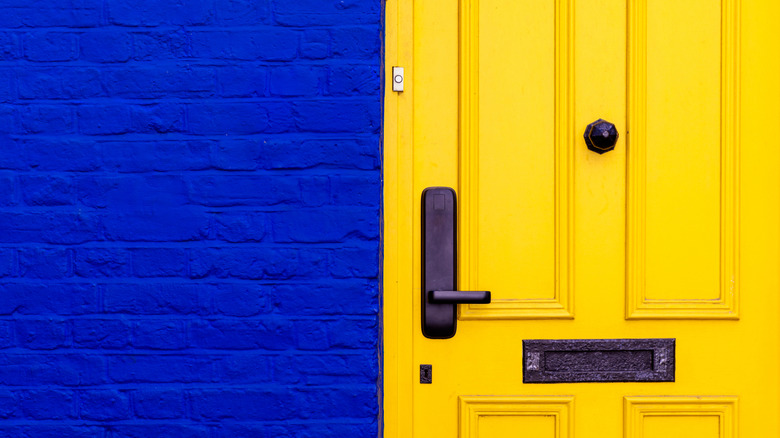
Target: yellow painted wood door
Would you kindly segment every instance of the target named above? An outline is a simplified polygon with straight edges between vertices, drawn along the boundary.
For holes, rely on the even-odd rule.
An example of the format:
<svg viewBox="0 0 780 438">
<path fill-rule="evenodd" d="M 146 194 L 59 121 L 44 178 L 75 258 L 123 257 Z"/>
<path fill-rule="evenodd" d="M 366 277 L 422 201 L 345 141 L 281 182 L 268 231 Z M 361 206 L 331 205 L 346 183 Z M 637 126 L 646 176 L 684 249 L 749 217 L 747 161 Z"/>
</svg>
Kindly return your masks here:
<svg viewBox="0 0 780 438">
<path fill-rule="evenodd" d="M 751 438 L 780 436 L 780 273 L 780 67 L 778 63 L 780 3 L 761 0 L 414 0 L 389 3 L 389 18 L 400 24 L 387 48 L 406 61 L 406 90 L 399 95 L 388 91 L 390 148 L 387 152 L 386 349 L 387 436 L 486 438 Z M 628 338 L 676 338 L 676 376 L 673 382 L 523 384 L 523 339 L 624 339 Z M 459 306 L 458 334 L 447 340 L 425 339 L 420 329 L 420 194 L 427 186 L 453 186 L 458 196 L 459 290 L 491 290 L 492 304 Z M 615 150 L 602 155 L 589 151 L 582 136 L 586 126 L 600 117 L 615 124 L 620 134 Z M 432 364 L 432 384 L 421 384 L 417 377 L 420 364 Z M 405 44 L 403 28 L 414 32 Z"/>
</svg>

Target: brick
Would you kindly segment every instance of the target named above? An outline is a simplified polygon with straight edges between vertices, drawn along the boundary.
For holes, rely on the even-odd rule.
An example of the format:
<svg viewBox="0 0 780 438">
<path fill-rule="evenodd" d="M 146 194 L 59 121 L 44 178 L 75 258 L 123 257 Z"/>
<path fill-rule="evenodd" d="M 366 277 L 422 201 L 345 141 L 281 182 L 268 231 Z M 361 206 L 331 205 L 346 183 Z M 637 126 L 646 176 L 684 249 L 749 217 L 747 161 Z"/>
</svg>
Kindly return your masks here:
<svg viewBox="0 0 780 438">
<path fill-rule="evenodd" d="M 18 411 L 18 402 L 17 395 L 13 392 L 6 390 L 0 390 L 0 418 L 5 419 L 11 418 L 16 416 Z"/>
<path fill-rule="evenodd" d="M 3 144 L 7 145 L 14 143 L 10 137 L 4 134 L 21 132 L 19 126 L 20 126 L 19 115 L 16 109 L 13 107 L 5 105 L 5 106 L 0 107 L 0 133 Z M 8 160 L 7 157 L 4 161 Z"/>
<path fill-rule="evenodd" d="M 369 174 L 364 175 L 342 176 L 331 178 L 331 190 L 333 194 L 333 203 L 337 205 L 376 206 L 381 198 L 381 182 L 377 175 Z"/>
<path fill-rule="evenodd" d="M 227 213 L 220 213 L 215 215 L 215 225 L 217 238 L 229 242 L 262 242 L 265 238 L 267 234 L 266 229 L 266 213 L 260 212 L 231 212 Z"/>
<path fill-rule="evenodd" d="M 15 329 L 13 321 L 0 321 L 0 349 L 10 348 L 15 346 Z"/>
<path fill-rule="evenodd" d="M 100 142 L 105 169 L 125 173 L 157 172 L 174 171 L 203 170 L 210 168 L 210 152 L 213 142 L 198 140 L 193 141 L 146 141 Z"/>
<path fill-rule="evenodd" d="M 212 24 L 214 16 L 214 10 L 209 2 L 198 0 L 186 0 L 161 3 L 154 0 L 138 0 L 131 3 L 120 0 L 107 0 L 108 16 L 110 23 L 122 26 L 154 26 L 165 25 L 186 26 Z"/>
<path fill-rule="evenodd" d="M 68 61 L 77 59 L 78 55 L 78 47 L 77 36 L 75 33 L 53 32 L 39 33 L 27 34 L 24 39 L 25 57 L 31 61 L 42 61 L 46 62 L 59 61 Z"/>
<path fill-rule="evenodd" d="M 371 350 L 363 354 L 334 354 L 330 353 L 287 356 L 280 356 L 276 359 L 274 371 L 277 381 L 289 383 L 302 383 L 306 385 L 336 385 L 344 381 L 348 380 L 352 383 L 371 384 L 377 381 L 378 375 L 378 361 L 376 356 Z"/>
<path fill-rule="evenodd" d="M 216 312 L 225 315 L 242 317 L 270 313 L 271 307 L 268 295 L 267 288 L 263 286 L 250 284 L 219 284 L 213 289 L 212 296 Z"/>
<path fill-rule="evenodd" d="M 31 27 L 60 27 L 83 28 L 98 26 L 101 22 L 102 10 L 102 0 L 13 0 L 14 6 L 13 13 L 5 14 L 18 21 L 20 25 Z"/>
<path fill-rule="evenodd" d="M 110 95 L 117 97 L 144 99 L 151 99 L 173 97 L 185 97 L 189 98 L 208 97 L 215 94 L 216 74 L 214 68 L 200 67 L 193 67 L 185 65 L 168 68 L 138 67 L 126 68 L 115 70 L 106 70 L 103 76 L 103 80 L 107 91 Z"/>
<path fill-rule="evenodd" d="M 181 391 L 172 389 L 163 390 L 151 389 L 143 389 L 134 392 L 134 411 L 139 418 L 150 419 L 174 419 L 183 417 L 185 413 L 184 400 L 184 396 Z M 154 432 L 159 434 L 159 431 Z"/>
<path fill-rule="evenodd" d="M 321 209 L 302 209 L 272 213 L 271 220 L 275 242 L 283 242 L 314 243 L 337 242 L 346 242 L 350 240 L 376 240 L 379 236 L 379 216 L 377 211 L 373 209 L 359 209 L 353 208 Z"/>
<path fill-rule="evenodd" d="M 327 325 L 330 338 L 330 348 L 357 349 L 355 348 L 365 349 L 367 348 L 372 349 L 376 347 L 378 336 L 367 336 L 368 333 L 377 333 L 378 327 L 376 317 L 369 319 L 342 319 Z"/>
<path fill-rule="evenodd" d="M 184 132 L 185 106 L 177 104 L 156 104 L 152 105 L 136 106 L 132 108 L 132 123 L 134 132 L 143 133 L 159 133 Z"/>
<path fill-rule="evenodd" d="M 133 50 L 132 37 L 129 33 L 122 31 L 101 30 L 97 31 L 87 32 L 81 35 L 80 39 L 81 59 L 93 62 L 124 62 L 130 59 Z"/>
<path fill-rule="evenodd" d="M 371 59 L 377 56 L 380 51 L 381 43 L 380 33 L 378 29 L 373 27 L 344 27 L 334 28 L 331 33 L 332 39 L 332 52 L 334 58 L 355 59 Z"/>
<path fill-rule="evenodd" d="M 344 139 L 325 140 L 289 141 L 282 140 L 270 141 L 264 144 L 261 160 L 261 167 L 268 169 L 298 169 L 321 168 L 354 169 L 374 170 L 379 168 L 379 144 L 364 140 Z"/>
<path fill-rule="evenodd" d="M 8 103 L 15 102 L 17 96 L 15 88 L 16 88 L 16 83 L 14 71 L 7 69 L 0 69 L 0 102 L 4 102 Z M 0 60 L 2 60 L 2 48 L 0 45 Z M 2 39 L 0 35 L 0 44 L 2 43 Z"/>
<path fill-rule="evenodd" d="M 99 149 L 95 142 L 86 140 L 60 139 L 55 140 L 43 139 L 29 139 L 22 142 L 24 150 L 24 160 L 29 166 L 38 170 L 49 171 L 63 171 L 86 172 L 99 169 L 101 164 Z"/>
<path fill-rule="evenodd" d="M 120 420 L 130 418 L 129 396 L 125 391 L 109 390 L 88 390 L 79 392 L 80 417 L 84 419 L 100 421 L 109 420 Z"/>
<path fill-rule="evenodd" d="M 95 426 L 83 426 L 63 425 L 65 426 L 42 424 L 36 424 L 33 426 L 28 426 L 24 427 L 20 426 L 7 428 L 0 426 L 0 431 L 4 437 L 13 438 L 26 438 L 30 437 L 41 438 L 59 438 L 63 437 L 74 438 L 93 438 L 101 436 L 107 428 Z"/>
<path fill-rule="evenodd" d="M 133 330 L 133 347 L 140 348 L 162 350 L 178 350 L 186 347 L 186 329 L 183 321 L 169 320 L 165 321 L 153 320 L 147 320 L 134 323 Z"/>
<path fill-rule="evenodd" d="M 144 242 L 167 242 L 196 241 L 205 239 L 208 235 L 209 219 L 206 213 L 198 209 L 183 207 L 158 207 L 142 212 L 131 210 L 127 206 L 123 206 L 128 212 L 116 212 L 102 216 L 102 222 L 105 228 L 106 239 L 113 241 Z"/>
<path fill-rule="evenodd" d="M 217 70 L 217 76 L 221 95 L 225 97 L 261 97 L 266 95 L 267 79 L 268 74 L 266 68 L 258 66 L 236 66 L 231 65 L 222 67 Z"/>
<path fill-rule="evenodd" d="M 282 178 L 270 176 L 239 175 L 218 175 L 192 178 L 188 183 L 189 199 L 194 203 L 209 206 L 219 207 L 242 206 L 264 206 L 280 204 L 291 204 L 296 202 L 300 196 L 299 188 L 296 180 L 292 178 Z"/>
<path fill-rule="evenodd" d="M 48 100 L 69 99 L 80 99 L 104 96 L 101 82 L 99 69 L 79 66 L 80 67 L 56 68 L 27 68 L 17 71 L 18 92 L 21 99 L 44 99 Z"/>
<path fill-rule="evenodd" d="M 61 420 L 75 418 L 75 410 L 74 397 L 72 391 L 54 390 L 30 390 L 18 392 L 19 404 L 24 416 L 36 420 Z"/>
<path fill-rule="evenodd" d="M 270 294 L 275 312 L 286 315 L 309 315 L 313 316 L 340 315 L 375 315 L 378 311 L 378 285 L 376 281 L 349 280 L 327 284 L 296 284 L 286 283 L 274 286 L 273 290 Z"/>
<path fill-rule="evenodd" d="M 228 385 L 233 384 L 255 384 L 281 381 L 274 374 L 272 357 L 267 354 L 259 354 L 250 352 L 239 354 L 233 354 L 222 357 L 215 361 L 216 375 L 219 381 Z M 293 373 L 295 370 L 287 370 L 288 373 Z"/>
<path fill-rule="evenodd" d="M 358 418 L 375 418 L 377 414 L 379 405 L 373 400 L 374 385 L 352 385 L 351 387 L 334 390 L 330 388 L 315 387 L 309 388 L 297 388 L 292 392 L 297 405 L 302 408 L 298 414 L 301 418 L 324 419 L 335 417 Z"/>
<path fill-rule="evenodd" d="M 335 2 L 324 2 L 320 0 L 301 0 L 293 2 L 282 0 L 273 0 L 273 9 L 275 20 L 281 24 L 293 26 L 312 26 L 335 25 L 357 23 L 377 23 L 380 18 L 381 2 L 377 1 L 353 0 L 346 0 Z"/>
<path fill-rule="evenodd" d="M 206 249 L 192 249 L 190 259 L 190 277 L 195 278 L 214 277 L 218 278 L 261 279 L 287 279 L 304 275 L 303 265 L 306 261 L 302 259 L 297 251 L 290 249 L 267 249 L 263 250 L 243 248 L 228 249 L 218 248 L 210 248 Z"/>
<path fill-rule="evenodd" d="M 214 375 L 212 358 L 205 356 L 179 355 L 172 356 L 168 355 L 147 355 L 134 354 L 126 355 L 110 356 L 108 362 L 108 374 L 112 381 L 119 383 L 184 383 L 207 382 L 211 381 Z"/>
<path fill-rule="evenodd" d="M 213 158 L 213 164 L 215 168 L 222 170 L 254 170 L 258 168 L 258 162 L 261 156 L 263 147 L 262 142 L 258 140 L 242 139 L 234 140 L 221 140 L 216 147 Z"/>
<path fill-rule="evenodd" d="M 330 49 L 330 33 L 326 30 L 320 30 L 311 29 L 304 31 L 301 44 L 301 54 L 304 58 L 313 59 L 324 59 L 329 55 Z"/>
<path fill-rule="evenodd" d="M 329 339 L 328 326 L 321 321 L 297 321 L 295 324 L 296 347 L 301 350 L 327 350 L 330 345 Z"/>
<path fill-rule="evenodd" d="M 17 60 L 22 57 L 22 53 L 19 35 L 11 32 L 0 32 L 0 60 L 5 61 Z"/>
<path fill-rule="evenodd" d="M 88 278 L 113 277 L 123 277 L 131 275 L 130 255 L 127 251 L 120 249 L 97 248 L 87 249 L 80 248 L 75 251 L 74 264 L 74 271 L 76 276 Z"/>
<path fill-rule="evenodd" d="M 186 202 L 186 188 L 185 183 L 179 175 L 150 175 L 148 176 L 118 176 L 102 177 L 86 176 L 77 180 L 77 185 L 80 201 L 87 206 L 97 208 L 120 208 L 125 211 L 117 211 L 116 213 L 138 214 L 138 210 L 152 211 L 142 207 L 150 203 L 158 207 L 153 210 L 160 216 L 167 214 L 175 214 L 175 211 L 167 211 L 164 207 L 180 206 Z"/>
<path fill-rule="evenodd" d="M 26 283 L 0 283 L 0 294 L 3 298 L 0 302 L 0 314 L 7 315 L 15 313 L 23 315 L 78 315 L 98 313 L 98 294 L 97 287 L 92 284 L 84 284 L 72 283 L 58 284 L 50 282 L 42 283 Z"/>
<path fill-rule="evenodd" d="M 243 389 L 233 389 L 229 390 L 194 390 L 189 392 L 192 405 L 192 415 L 195 420 L 216 420 L 229 419 L 265 421 L 274 420 L 282 420 L 290 417 L 295 410 L 292 400 L 287 390 L 280 390 L 276 392 L 269 390 Z"/>
<path fill-rule="evenodd" d="M 75 347 L 95 349 L 119 349 L 127 347 L 130 343 L 130 338 L 131 330 L 130 326 L 126 321 L 114 319 L 77 319 L 72 322 L 73 343 Z"/>
<path fill-rule="evenodd" d="M 196 134 L 220 134 L 224 135 L 231 134 L 255 134 L 264 132 L 268 126 L 269 118 L 268 111 L 262 104 L 248 103 L 233 103 L 229 104 L 190 104 L 188 109 L 189 123 L 189 132 Z"/>
<path fill-rule="evenodd" d="M 224 26 L 240 26 L 244 25 L 255 26 L 266 21 L 269 16 L 269 7 L 268 0 L 217 0 L 217 14 L 218 22 Z"/>
<path fill-rule="evenodd" d="M 106 367 L 106 358 L 101 356 L 64 354 L 46 355 L 17 355 L 5 354 L 0 356 L 0 382 L 5 385 L 14 386 L 49 385 L 80 386 L 96 385 L 106 383 L 105 371 Z"/>
<path fill-rule="evenodd" d="M 58 134 L 65 134 L 74 132 L 74 121 L 73 112 L 70 107 L 63 106 L 39 105 L 25 106 L 21 111 L 21 117 L 22 127 L 26 133 L 37 134 L 41 133 Z"/>
<path fill-rule="evenodd" d="M 30 206 L 47 206 L 70 205 L 75 204 L 75 188 L 70 178 L 51 176 L 22 176 L 20 179 L 21 192 L 25 203 Z"/>
<path fill-rule="evenodd" d="M 195 32 L 191 33 L 192 43 L 192 55 L 199 58 L 252 61 L 260 60 L 267 61 L 288 61 L 297 57 L 300 32 L 295 30 L 269 27 L 261 31 L 223 31 Z"/>
<path fill-rule="evenodd" d="M 111 427 L 112 438 L 147 438 L 153 436 L 156 438 L 210 438 L 210 429 L 206 426 L 167 424 L 135 424 L 120 424 Z"/>
<path fill-rule="evenodd" d="M 178 283 L 160 283 L 118 284 L 105 284 L 104 299 L 104 305 L 106 313 L 123 313 L 139 315 L 157 315 L 174 314 L 178 315 L 195 314 L 204 314 L 208 312 L 210 305 L 210 292 L 214 286 L 198 284 Z"/>
<path fill-rule="evenodd" d="M 12 249 L 4 248 L 0 248 L 0 277 L 6 277 L 14 275 L 16 270 L 16 252 Z"/>
<path fill-rule="evenodd" d="M 285 97 L 290 96 L 314 96 L 320 93 L 325 76 L 325 71 L 321 68 L 306 66 L 298 66 L 296 67 L 278 67 L 270 69 L 270 91 L 272 95 Z"/>
<path fill-rule="evenodd" d="M 140 61 L 165 60 L 182 58 L 190 56 L 190 49 L 187 39 L 187 35 L 183 28 L 164 32 L 157 31 L 137 32 L 133 33 L 133 58 Z"/>
<path fill-rule="evenodd" d="M 17 199 L 16 188 L 17 184 L 16 182 L 16 178 L 9 176 L 0 176 L 0 206 L 13 206 L 18 203 Z M 0 267 L 0 273 L 2 270 Z"/>
<path fill-rule="evenodd" d="M 124 105 L 103 105 L 99 106 L 79 106 L 77 113 L 80 132 L 87 135 L 114 135 L 127 133 L 131 131 L 131 118 L 130 109 Z"/>
<path fill-rule="evenodd" d="M 330 266 L 330 272 L 333 277 L 338 278 L 376 278 L 378 275 L 378 271 L 380 252 L 378 246 L 374 245 L 374 248 L 356 248 L 342 249 L 334 253 Z"/>
<path fill-rule="evenodd" d="M 381 78 L 378 66 L 354 65 L 337 65 L 331 67 L 328 79 L 328 86 L 329 94 L 337 96 L 363 96 L 378 95 L 380 90 Z"/>
<path fill-rule="evenodd" d="M 94 215 L 62 212 L 42 213 L 22 213 L 0 212 L 0 243 L 38 242 L 62 244 L 72 244 L 100 240 L 101 226 Z"/>
<path fill-rule="evenodd" d="M 18 320 L 16 323 L 16 335 L 19 346 L 35 350 L 52 350 L 58 348 L 67 346 L 69 342 L 68 326 L 66 321 L 62 320 L 48 319 L 50 320 Z"/>
<path fill-rule="evenodd" d="M 301 101 L 293 104 L 296 125 L 301 131 L 320 132 L 374 132 L 379 128 L 381 119 L 378 106 L 360 101 Z"/>
<path fill-rule="evenodd" d="M 181 249 L 159 248 L 147 248 L 132 250 L 133 270 L 134 275 L 141 277 L 158 277 L 181 276 L 186 273 L 187 254 L 185 250 Z"/>
<path fill-rule="evenodd" d="M 19 262 L 20 276 L 27 278 L 42 279 L 60 279 L 69 277 L 71 272 L 70 265 L 70 251 L 63 249 L 37 248 L 24 248 L 19 251 Z"/>
<path fill-rule="evenodd" d="M 232 350 L 253 350 L 257 349 L 270 350 L 283 350 L 294 347 L 292 337 L 293 326 L 286 321 L 271 319 L 261 321 L 257 320 L 227 320 L 216 319 L 212 320 L 201 320 L 192 322 L 190 330 L 190 345 L 200 348 L 212 348 Z"/>
</svg>

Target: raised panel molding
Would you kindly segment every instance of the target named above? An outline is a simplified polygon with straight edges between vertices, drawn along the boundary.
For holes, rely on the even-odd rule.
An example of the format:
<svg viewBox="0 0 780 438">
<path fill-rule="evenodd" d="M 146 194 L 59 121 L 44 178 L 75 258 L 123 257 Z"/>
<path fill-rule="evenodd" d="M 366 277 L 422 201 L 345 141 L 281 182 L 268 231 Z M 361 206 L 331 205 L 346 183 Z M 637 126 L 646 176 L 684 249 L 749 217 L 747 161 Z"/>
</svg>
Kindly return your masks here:
<svg viewBox="0 0 780 438">
<path fill-rule="evenodd" d="M 555 290 L 552 298 L 526 299 L 494 299 L 490 305 L 459 305 L 459 319 L 570 319 L 574 317 L 572 284 L 573 274 L 573 220 L 574 120 L 573 83 L 574 27 L 573 0 L 555 0 L 555 112 L 554 116 L 555 192 L 555 270 Z M 479 208 L 479 31 L 479 1 L 460 0 L 460 11 L 459 152 L 459 183 L 460 211 L 459 222 L 460 286 L 468 290 L 478 288 Z"/>
<path fill-rule="evenodd" d="M 476 438 L 480 436 L 479 424 L 480 417 L 552 417 L 555 427 L 550 432 L 550 438 L 573 438 L 573 408 L 574 398 L 569 396 L 459 396 L 459 438 Z"/>
<path fill-rule="evenodd" d="M 686 397 L 624 397 L 624 438 L 657 438 L 645 435 L 646 420 L 651 417 L 658 417 L 688 419 L 695 417 L 715 417 L 718 425 L 718 435 L 710 438 L 738 438 L 737 398 L 722 396 L 690 396 Z"/>
<path fill-rule="evenodd" d="M 721 0 L 721 6 L 720 175 L 720 226 L 719 295 L 717 299 L 694 299 L 683 297 L 672 299 L 648 299 L 646 287 L 646 223 L 647 201 L 646 193 L 647 171 L 646 167 L 647 149 L 647 0 L 628 1 L 628 122 L 627 191 L 626 319 L 739 319 L 739 313 L 739 154 L 739 37 L 740 31 L 739 0 Z"/>
</svg>

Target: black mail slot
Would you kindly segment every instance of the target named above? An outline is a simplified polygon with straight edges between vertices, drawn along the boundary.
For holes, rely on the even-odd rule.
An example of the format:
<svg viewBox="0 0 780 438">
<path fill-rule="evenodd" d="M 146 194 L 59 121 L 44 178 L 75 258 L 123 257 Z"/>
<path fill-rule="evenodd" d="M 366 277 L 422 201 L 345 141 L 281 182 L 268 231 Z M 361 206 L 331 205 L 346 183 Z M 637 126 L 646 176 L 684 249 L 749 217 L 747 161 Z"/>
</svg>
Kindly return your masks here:
<svg viewBox="0 0 780 438">
<path fill-rule="evenodd" d="M 675 378 L 675 339 L 590 339 L 586 340 L 523 340 L 523 383 L 566 383 L 589 382 L 673 382 Z"/>
</svg>

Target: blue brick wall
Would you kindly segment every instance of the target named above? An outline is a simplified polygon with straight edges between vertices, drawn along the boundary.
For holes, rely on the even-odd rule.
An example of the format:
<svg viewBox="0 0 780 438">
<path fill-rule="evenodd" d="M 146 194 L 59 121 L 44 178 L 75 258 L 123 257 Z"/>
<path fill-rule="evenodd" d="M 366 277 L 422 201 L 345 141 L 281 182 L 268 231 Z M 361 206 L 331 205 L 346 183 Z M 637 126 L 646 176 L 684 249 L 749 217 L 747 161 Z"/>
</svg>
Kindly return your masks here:
<svg viewBox="0 0 780 438">
<path fill-rule="evenodd" d="M 252 437 L 369 437 L 378 435 L 379 314 L 381 61 L 382 0 L 0 0 L 0 437 L 195 438 Z"/>
</svg>

